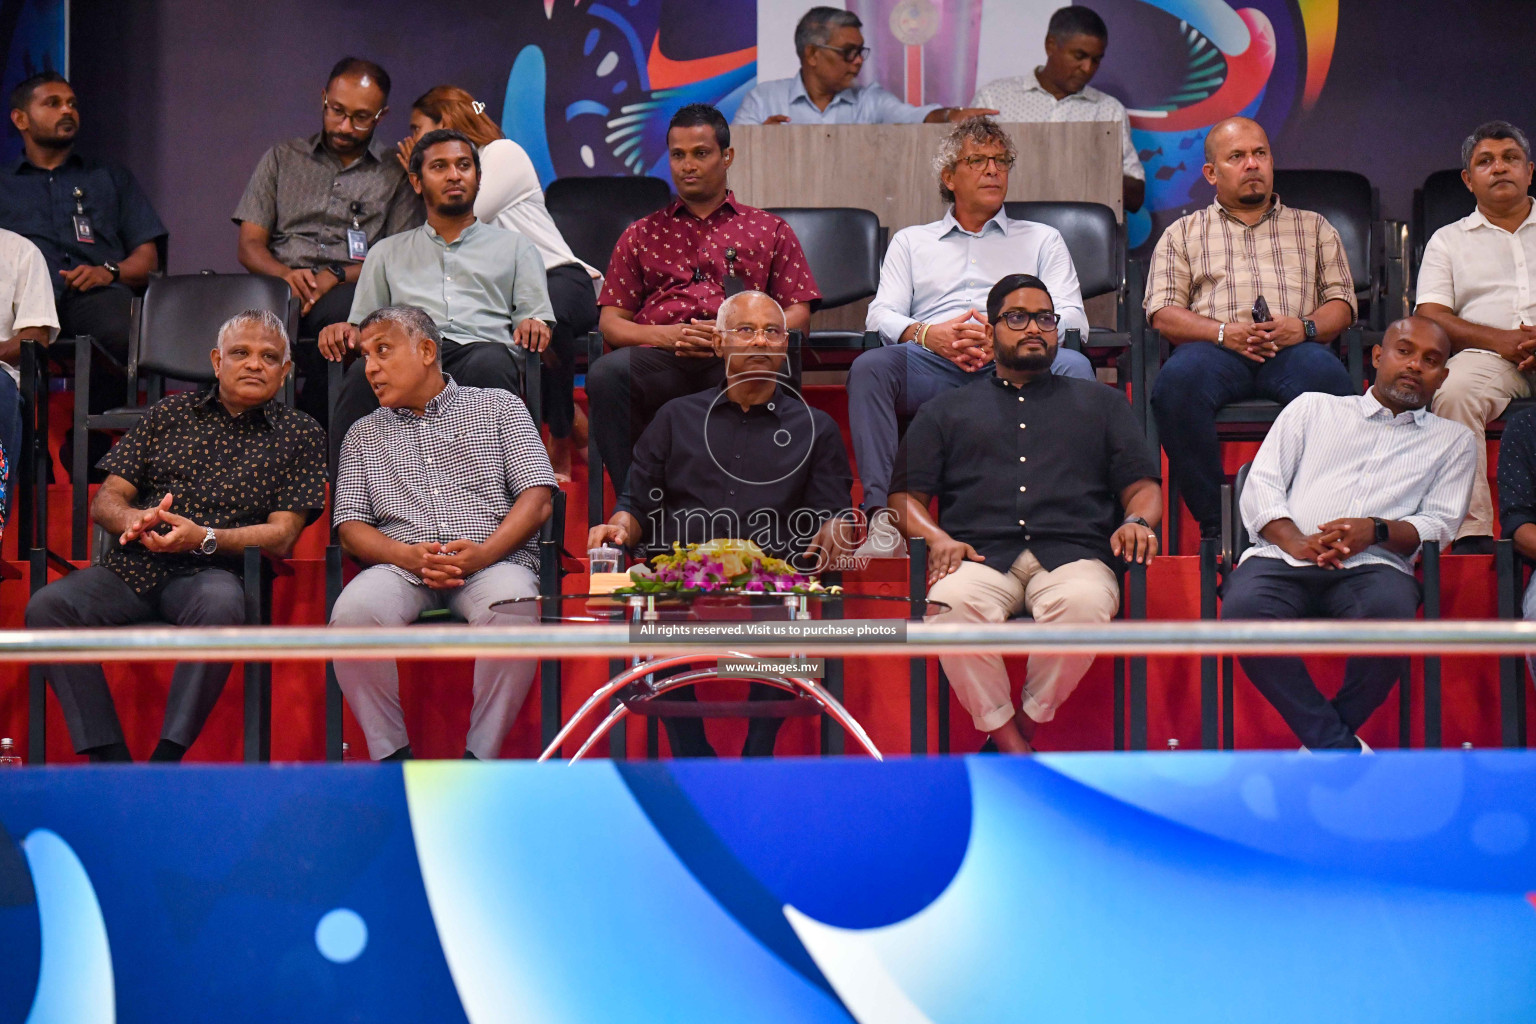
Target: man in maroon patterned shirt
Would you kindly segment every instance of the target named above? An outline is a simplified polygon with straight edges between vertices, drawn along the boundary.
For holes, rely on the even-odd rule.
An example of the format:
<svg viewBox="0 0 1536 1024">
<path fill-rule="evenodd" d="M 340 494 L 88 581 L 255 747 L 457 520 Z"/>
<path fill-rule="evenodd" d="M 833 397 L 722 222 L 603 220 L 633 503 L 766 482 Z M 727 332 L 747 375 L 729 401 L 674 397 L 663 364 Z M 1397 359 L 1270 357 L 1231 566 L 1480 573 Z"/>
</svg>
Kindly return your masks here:
<svg viewBox="0 0 1536 1024">
<path fill-rule="evenodd" d="M 713 354 L 713 318 L 725 295 L 748 289 L 766 292 L 784 308 L 788 330 L 808 330 L 811 303 L 821 297 L 793 229 L 779 217 L 736 201 L 727 187 L 726 172 L 734 157 L 727 120 L 712 106 L 696 104 L 682 107 L 669 123 L 668 142 L 671 173 L 678 197 L 671 205 L 630 225 L 616 243 L 600 298 L 600 331 L 612 351 L 593 364 L 586 379 L 592 431 L 617 493 L 622 493 L 631 461 L 633 443 L 661 406 L 672 399 L 718 386 L 724 378 L 723 361 Z"/>
</svg>

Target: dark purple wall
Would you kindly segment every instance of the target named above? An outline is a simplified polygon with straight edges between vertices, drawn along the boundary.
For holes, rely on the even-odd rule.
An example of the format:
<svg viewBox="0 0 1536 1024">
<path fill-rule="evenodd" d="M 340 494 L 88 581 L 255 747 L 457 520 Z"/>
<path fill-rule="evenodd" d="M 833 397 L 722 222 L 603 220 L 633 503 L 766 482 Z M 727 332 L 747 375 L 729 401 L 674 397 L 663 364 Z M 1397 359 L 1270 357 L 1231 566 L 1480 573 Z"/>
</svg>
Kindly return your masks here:
<svg viewBox="0 0 1536 1024">
<path fill-rule="evenodd" d="M 409 102 L 432 85 L 451 80 L 480 96 L 499 119 L 510 60 L 544 20 L 542 0 L 443 0 L 431 3 L 272 0 L 240 4 L 197 0 L 74 0 L 72 73 L 85 105 L 84 146 L 127 162 L 146 187 L 172 233 L 172 268 L 234 270 L 235 229 L 228 219 L 256 160 L 273 141 L 318 130 L 318 97 L 328 68 L 340 54 L 352 53 L 381 61 L 394 77 L 392 108 L 379 133 L 392 142 L 404 133 Z M 1387 216 L 1408 218 L 1412 188 L 1434 169 L 1456 165 L 1460 140 L 1477 122 L 1499 116 L 1536 130 L 1536 96 L 1529 87 L 1526 50 L 1536 35 L 1536 4 L 1479 0 L 1450 4 L 1435 0 L 1342 0 L 1338 42 L 1328 82 L 1314 110 L 1294 113 L 1273 142 L 1283 166 L 1351 169 L 1367 174 L 1378 187 Z M 1135 45 L 1130 34 L 1115 35 L 1112 19 L 1112 52 L 1099 83 L 1113 91 Z M 1115 0 L 1105 0 L 1106 16 L 1115 14 Z"/>
</svg>

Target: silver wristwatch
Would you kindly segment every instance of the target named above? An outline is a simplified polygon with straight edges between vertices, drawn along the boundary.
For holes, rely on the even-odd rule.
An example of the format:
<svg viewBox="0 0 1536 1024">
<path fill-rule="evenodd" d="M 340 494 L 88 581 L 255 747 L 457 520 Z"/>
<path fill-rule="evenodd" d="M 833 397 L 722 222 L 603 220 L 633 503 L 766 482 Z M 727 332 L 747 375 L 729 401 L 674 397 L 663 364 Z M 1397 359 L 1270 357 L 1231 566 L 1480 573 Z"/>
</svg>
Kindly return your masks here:
<svg viewBox="0 0 1536 1024">
<path fill-rule="evenodd" d="M 212 527 L 207 527 L 205 537 L 195 551 L 203 555 L 211 555 L 215 553 L 218 545 L 215 531 Z"/>
</svg>

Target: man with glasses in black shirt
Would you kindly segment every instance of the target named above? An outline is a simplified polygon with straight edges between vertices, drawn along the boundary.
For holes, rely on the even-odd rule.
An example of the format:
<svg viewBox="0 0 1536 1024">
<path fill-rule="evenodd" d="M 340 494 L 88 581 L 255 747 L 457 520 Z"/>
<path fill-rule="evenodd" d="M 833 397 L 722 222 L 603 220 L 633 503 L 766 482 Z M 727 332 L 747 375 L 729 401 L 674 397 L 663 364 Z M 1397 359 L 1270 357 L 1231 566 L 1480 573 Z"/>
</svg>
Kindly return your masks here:
<svg viewBox="0 0 1536 1024">
<path fill-rule="evenodd" d="M 846 550 L 853 531 L 839 515 L 850 507 L 852 476 L 839 429 L 829 414 L 812 408 L 780 379 L 788 344 L 784 311 L 772 297 L 760 291 L 742 291 L 722 301 L 713 333 L 714 353 L 724 360 L 726 379 L 719 387 L 667 402 L 637 442 L 627 485 L 609 522 L 589 531 L 588 549 L 607 544 L 626 546 L 702 543 L 717 539 L 751 539 L 772 556 L 787 558 L 799 571 L 818 572 Z M 664 721 L 673 753 L 678 756 L 714 756 L 700 719 L 666 717 Z M 743 756 L 771 755 L 782 718 L 752 718 Z M 783 691 L 753 683 L 749 699 L 776 699 Z M 692 699 L 690 687 L 667 693 L 670 699 Z"/>
<path fill-rule="evenodd" d="M 247 271 L 283 278 L 302 305 L 299 338 L 311 343 L 325 326 L 347 321 L 363 262 L 370 248 L 381 239 L 421 224 L 424 212 L 399 163 L 387 149 L 374 144 L 376 129 L 387 113 L 391 80 L 385 69 L 370 61 L 346 56 L 332 68 L 322 95 L 322 132 L 280 143 L 263 154 L 232 217 L 239 229 L 238 258 Z M 325 416 L 325 364 L 312 343 L 297 349 L 301 407 L 323 420 Z"/>
<path fill-rule="evenodd" d="M 924 404 L 904 437 L 892 480 L 891 506 L 902 534 L 927 541 L 929 597 L 948 606 L 933 622 L 1002 622 L 1022 610 L 1042 622 L 1107 622 L 1119 610 L 1118 570 L 1126 562 L 1149 563 L 1158 551 L 1155 531 L 1162 505 L 1158 462 L 1148 447 L 1126 402 L 1115 389 L 1050 373 L 1059 325 L 1048 289 L 1036 276 L 1014 273 L 997 282 L 988 294 L 986 331 L 997 361 L 994 372 L 960 389 L 949 391 Z M 940 659 L 960 701 L 1002 752 L 1031 753 L 1035 723 L 1050 721 L 1093 662 L 1090 655 L 1031 656 L 1020 715 L 1016 718 L 1001 656 L 949 655 Z M 931 497 L 939 498 L 938 522 L 928 512 Z"/>
</svg>

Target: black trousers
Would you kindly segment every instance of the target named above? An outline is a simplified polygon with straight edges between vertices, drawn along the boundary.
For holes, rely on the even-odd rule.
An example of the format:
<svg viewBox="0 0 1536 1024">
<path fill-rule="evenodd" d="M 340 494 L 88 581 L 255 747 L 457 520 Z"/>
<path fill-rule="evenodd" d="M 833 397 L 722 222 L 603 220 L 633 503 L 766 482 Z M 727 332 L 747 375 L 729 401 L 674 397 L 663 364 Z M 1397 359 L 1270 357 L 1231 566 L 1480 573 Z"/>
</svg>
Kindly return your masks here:
<svg viewBox="0 0 1536 1024">
<path fill-rule="evenodd" d="M 582 267 L 574 264 L 565 264 L 548 269 L 546 273 L 548 290 L 555 317 L 551 343 L 544 355 L 541 391 L 543 419 L 553 438 L 569 438 L 574 424 L 574 378 L 578 346 L 597 325 L 599 315 L 593 281 Z"/>
<path fill-rule="evenodd" d="M 1280 558 L 1252 557 L 1241 563 L 1224 583 L 1222 620 L 1289 619 L 1320 617 L 1339 619 L 1413 619 L 1421 597 L 1416 579 L 1391 566 L 1379 564 L 1332 570 L 1314 566 L 1293 567 Z M 1355 733 L 1385 700 L 1408 666 L 1408 657 L 1354 657 L 1347 660 L 1343 685 L 1333 701 L 1322 696 L 1299 657 L 1245 657 L 1238 659 L 1251 680 L 1308 749 L 1358 749 Z"/>
<path fill-rule="evenodd" d="M 320 353 L 317 344 L 318 334 L 326 327 L 336 323 L 348 322 L 356 287 L 355 283 L 341 283 L 325 294 L 300 320 L 298 335 L 292 347 L 296 389 L 296 407 L 312 416 L 323 426 L 328 424 L 327 362 Z M 322 269 L 316 273 L 330 273 Z"/>
<path fill-rule="evenodd" d="M 225 626 L 245 624 L 245 604 L 241 578 L 225 569 L 213 568 L 174 578 L 149 595 L 139 596 L 112 570 L 95 565 L 70 574 L 36 592 L 24 612 L 28 629 L 122 626 L 158 619 L 180 626 Z M 58 698 L 76 752 L 125 740 L 100 663 L 47 664 L 43 668 Z M 230 674 L 231 663 L 181 662 L 174 669 L 161 737 L 190 748 L 211 712 Z"/>
<path fill-rule="evenodd" d="M 500 388 L 522 397 L 522 375 L 518 355 L 508 345 L 486 342 L 463 344 L 445 339 L 441 347 L 441 368 L 459 384 L 483 388 Z M 333 481 L 339 461 L 339 452 L 346 433 L 354 423 L 380 406 L 364 375 L 365 361 L 357 357 L 347 369 L 337 401 L 334 422 L 330 425 L 331 467 Z"/>
<path fill-rule="evenodd" d="M 622 494 L 632 460 L 633 444 L 666 401 L 719 386 L 724 378 L 724 361 L 716 357 L 681 357 L 663 349 L 630 345 L 602 356 L 589 370 L 586 386 L 591 410 L 591 430 L 617 494 Z"/>
<path fill-rule="evenodd" d="M 716 752 L 706 737 L 703 718 L 674 718 L 668 717 L 662 719 L 673 755 L 677 757 L 716 757 Z M 783 722 L 782 718 L 751 718 L 742 752 L 743 757 L 772 757 L 777 734 Z M 776 687 L 754 682 L 749 685 L 748 699 L 755 701 L 782 700 L 793 699 L 793 695 Z M 695 687 L 687 686 L 670 691 L 656 699 L 679 701 L 697 701 Z M 675 672 L 656 673 L 658 680 Z"/>
<path fill-rule="evenodd" d="M 116 365 L 95 352 L 91 363 L 89 412 L 95 414 L 126 404 L 126 366 L 133 294 L 128 287 L 117 284 L 83 292 L 67 289 L 57 301 L 56 309 L 60 324 L 60 338 L 87 335 L 95 339 L 116 361 Z M 111 448 L 112 438 L 99 432 L 93 432 L 88 439 L 89 464 L 93 466 Z M 66 466 L 71 463 L 67 445 L 60 459 Z"/>
</svg>

